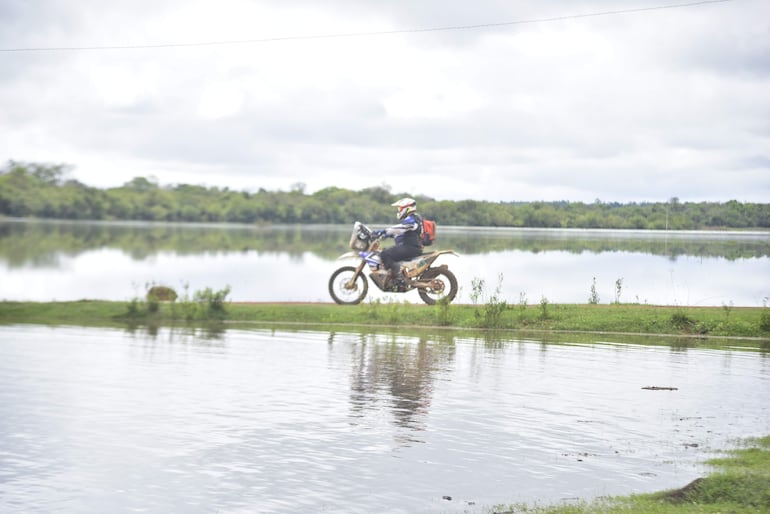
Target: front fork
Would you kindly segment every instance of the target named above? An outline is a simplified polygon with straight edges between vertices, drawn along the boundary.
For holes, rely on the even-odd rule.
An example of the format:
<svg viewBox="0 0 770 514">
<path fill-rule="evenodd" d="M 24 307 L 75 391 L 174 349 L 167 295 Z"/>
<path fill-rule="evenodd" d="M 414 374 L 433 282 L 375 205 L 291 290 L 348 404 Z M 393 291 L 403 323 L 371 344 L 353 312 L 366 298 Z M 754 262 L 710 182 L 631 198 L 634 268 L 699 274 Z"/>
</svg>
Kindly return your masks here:
<svg viewBox="0 0 770 514">
<path fill-rule="evenodd" d="M 351 278 L 344 286 L 347 289 L 351 289 L 355 288 L 355 283 L 358 276 L 362 273 L 363 269 L 366 264 L 366 260 L 362 259 Z"/>
</svg>

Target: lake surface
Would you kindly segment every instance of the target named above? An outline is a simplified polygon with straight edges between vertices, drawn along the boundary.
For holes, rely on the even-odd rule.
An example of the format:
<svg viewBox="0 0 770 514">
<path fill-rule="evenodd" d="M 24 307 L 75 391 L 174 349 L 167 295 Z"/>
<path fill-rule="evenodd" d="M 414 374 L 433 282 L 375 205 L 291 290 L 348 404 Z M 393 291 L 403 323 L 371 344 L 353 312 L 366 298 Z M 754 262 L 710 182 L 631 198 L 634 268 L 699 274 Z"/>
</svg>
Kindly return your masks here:
<svg viewBox="0 0 770 514">
<path fill-rule="evenodd" d="M 331 301 L 327 289 L 328 278 L 337 267 L 351 262 L 336 260 L 346 249 L 352 226 L 275 226 L 36 222 L 0 221 L 0 299 L 38 301 L 91 299 L 124 300 L 143 297 L 150 284 L 169 285 L 180 293 L 231 287 L 229 299 L 235 301 Z M 474 280 L 484 283 L 482 301 L 496 292 L 510 304 L 537 304 L 544 298 L 553 303 L 588 303 L 594 285 L 600 303 L 625 302 L 665 305 L 762 306 L 770 297 L 770 232 L 694 232 L 499 229 L 438 226 L 438 249 L 455 249 L 461 256 L 440 258 L 457 275 L 460 291 L 457 302 L 471 303 Z M 421 303 L 416 291 L 400 295 L 378 293 L 372 283 L 369 297 Z"/>
<path fill-rule="evenodd" d="M 515 502 L 559 502 L 680 487 L 707 471 L 700 463 L 718 449 L 732 447 L 736 438 L 766 435 L 770 420 L 770 360 L 766 351 L 739 349 L 720 350 L 627 344 L 623 341 L 546 343 L 530 340 L 476 338 L 460 332 L 408 335 L 273 329 L 231 329 L 215 334 L 166 329 L 151 333 L 112 329 L 0 325 L 0 511 L 5 512 L 337 512 L 483 512 L 492 505 Z M 676 387 L 670 391 L 646 391 L 647 386 Z"/>
</svg>

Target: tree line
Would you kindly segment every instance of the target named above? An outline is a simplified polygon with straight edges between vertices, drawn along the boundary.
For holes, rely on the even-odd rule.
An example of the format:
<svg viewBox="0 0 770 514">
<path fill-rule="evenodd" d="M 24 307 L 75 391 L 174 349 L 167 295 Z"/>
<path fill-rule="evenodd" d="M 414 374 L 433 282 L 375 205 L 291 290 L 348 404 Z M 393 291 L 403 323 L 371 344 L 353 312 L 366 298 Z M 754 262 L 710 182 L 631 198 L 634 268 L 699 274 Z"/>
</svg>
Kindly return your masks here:
<svg viewBox="0 0 770 514">
<path fill-rule="evenodd" d="M 470 200 L 455 201 L 439 200 L 413 193 L 394 193 L 385 185 L 354 191 L 337 187 L 329 187 L 310 194 L 305 193 L 303 184 L 296 184 L 288 191 L 237 191 L 226 188 L 184 184 L 162 186 L 153 178 L 137 177 L 119 187 L 102 189 L 88 186 L 76 180 L 67 178 L 68 166 L 9 161 L 0 171 L 0 215 L 11 217 L 27 217 L 76 220 L 119 220 L 296 224 L 346 224 L 356 220 L 371 224 L 389 224 L 394 222 L 394 212 L 390 204 L 399 197 L 412 196 L 417 199 L 420 213 L 444 225 L 467 226 L 556 228 L 669 229 L 675 230 L 770 228 L 770 204 L 745 203 L 732 200 L 725 202 L 682 202 L 675 198 L 660 202 L 625 203 L 596 201 L 592 203 L 562 201 L 554 202 L 497 202 Z"/>
</svg>

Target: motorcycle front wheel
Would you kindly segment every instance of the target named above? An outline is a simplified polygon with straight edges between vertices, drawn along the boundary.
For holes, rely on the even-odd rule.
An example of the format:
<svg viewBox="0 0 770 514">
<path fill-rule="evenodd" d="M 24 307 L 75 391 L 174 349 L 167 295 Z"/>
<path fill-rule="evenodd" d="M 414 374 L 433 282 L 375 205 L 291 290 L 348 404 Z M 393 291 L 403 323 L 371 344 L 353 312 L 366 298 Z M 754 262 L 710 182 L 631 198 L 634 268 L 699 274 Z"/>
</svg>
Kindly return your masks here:
<svg viewBox="0 0 770 514">
<path fill-rule="evenodd" d="M 331 275 L 328 286 L 329 292 L 332 298 L 337 304 L 348 305 L 353 305 L 358 304 L 366 297 L 368 290 L 368 282 L 366 277 L 361 273 L 357 276 L 355 281 L 351 282 L 357 268 L 351 266 L 346 266 L 338 269 Z"/>
<path fill-rule="evenodd" d="M 458 291 L 457 279 L 449 269 L 443 268 L 430 268 L 423 273 L 419 278 L 420 282 L 430 280 L 436 282 L 436 287 L 430 288 L 420 288 L 418 292 L 421 299 L 428 305 L 434 305 L 439 301 L 445 301 L 449 304 L 454 299 Z"/>
</svg>

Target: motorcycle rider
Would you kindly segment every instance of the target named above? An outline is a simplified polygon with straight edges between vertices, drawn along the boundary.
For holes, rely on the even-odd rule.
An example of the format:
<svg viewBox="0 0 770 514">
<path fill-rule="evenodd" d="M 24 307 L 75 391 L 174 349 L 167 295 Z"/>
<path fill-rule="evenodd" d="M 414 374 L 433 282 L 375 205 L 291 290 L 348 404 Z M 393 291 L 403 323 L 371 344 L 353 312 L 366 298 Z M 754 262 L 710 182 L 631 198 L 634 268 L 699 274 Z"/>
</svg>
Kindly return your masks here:
<svg viewBox="0 0 770 514">
<path fill-rule="evenodd" d="M 422 224 L 422 217 L 417 213 L 416 202 L 413 198 L 405 197 L 390 205 L 397 208 L 397 218 L 400 222 L 390 228 L 372 231 L 375 237 L 395 237 L 395 245 L 385 249 L 381 252 L 381 259 L 385 268 L 389 270 L 389 276 L 398 290 L 404 290 L 406 286 L 405 279 L 401 271 L 400 261 L 411 259 L 421 254 L 423 249 L 421 238 Z"/>
</svg>

